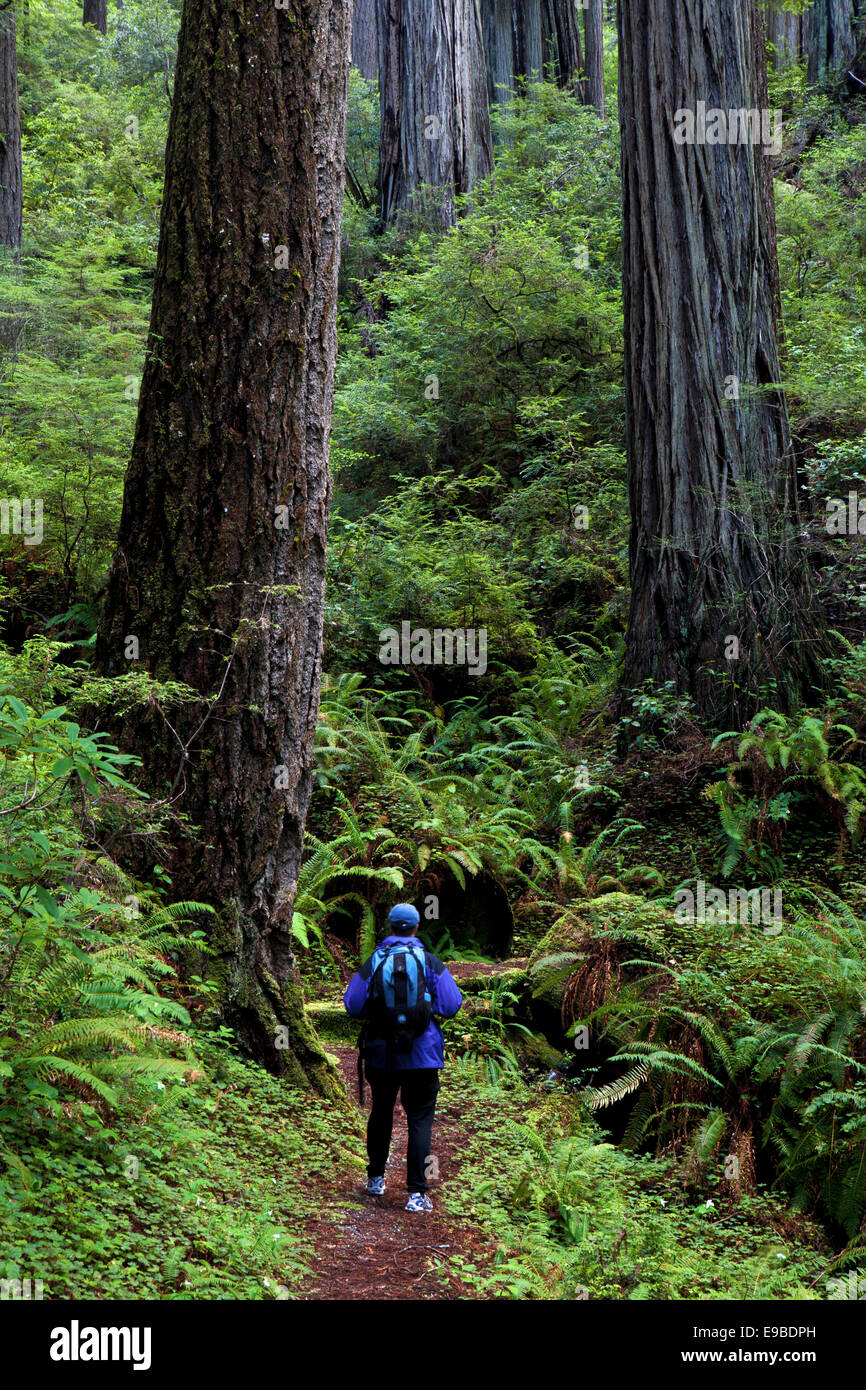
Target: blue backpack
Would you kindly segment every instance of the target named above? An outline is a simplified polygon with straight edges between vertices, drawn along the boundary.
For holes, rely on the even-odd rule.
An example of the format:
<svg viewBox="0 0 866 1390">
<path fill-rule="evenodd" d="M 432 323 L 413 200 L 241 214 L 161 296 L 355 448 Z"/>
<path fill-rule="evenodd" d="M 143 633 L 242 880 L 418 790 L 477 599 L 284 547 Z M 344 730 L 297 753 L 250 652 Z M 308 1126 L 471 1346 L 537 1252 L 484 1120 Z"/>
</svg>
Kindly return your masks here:
<svg viewBox="0 0 866 1390">
<path fill-rule="evenodd" d="M 432 1002 L 425 971 L 427 953 L 419 941 L 402 941 L 376 950 L 371 960 L 371 981 L 367 1005 L 368 1037 L 383 1037 L 397 1053 L 411 1052 L 413 1041 L 424 1033 L 433 1017 Z"/>
</svg>

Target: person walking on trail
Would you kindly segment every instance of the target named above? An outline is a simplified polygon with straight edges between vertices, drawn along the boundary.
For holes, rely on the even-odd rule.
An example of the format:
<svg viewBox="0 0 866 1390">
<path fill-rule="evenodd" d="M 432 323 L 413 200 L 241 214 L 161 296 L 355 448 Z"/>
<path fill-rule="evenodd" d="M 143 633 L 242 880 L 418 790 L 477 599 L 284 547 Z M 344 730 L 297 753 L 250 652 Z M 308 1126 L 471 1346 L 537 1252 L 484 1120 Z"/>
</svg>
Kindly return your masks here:
<svg viewBox="0 0 866 1390">
<path fill-rule="evenodd" d="M 444 1067 L 443 1036 L 434 1015 L 453 1017 L 461 1007 L 463 997 L 447 968 L 416 939 L 420 916 L 411 904 L 400 903 L 391 909 L 388 920 L 391 932 L 351 980 L 344 995 L 344 1005 L 350 1016 L 365 1020 L 359 1044 L 359 1093 L 363 1105 L 363 1068 L 373 1096 L 367 1130 L 368 1169 L 367 1192 L 377 1196 L 385 1193 L 385 1169 L 390 1149 L 394 1107 L 399 1093 L 408 1124 L 407 1181 L 409 1196 L 405 1210 L 412 1212 L 432 1212 L 432 1203 L 428 1193 L 428 1165 L 440 1070 Z"/>
</svg>

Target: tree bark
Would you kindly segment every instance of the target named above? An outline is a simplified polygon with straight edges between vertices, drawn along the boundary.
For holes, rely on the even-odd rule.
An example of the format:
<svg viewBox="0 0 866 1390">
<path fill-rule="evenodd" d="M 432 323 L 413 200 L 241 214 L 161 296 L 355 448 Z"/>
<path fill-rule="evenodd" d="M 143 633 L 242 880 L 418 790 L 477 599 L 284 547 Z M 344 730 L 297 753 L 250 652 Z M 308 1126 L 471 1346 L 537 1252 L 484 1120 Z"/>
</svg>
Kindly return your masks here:
<svg viewBox="0 0 866 1390">
<path fill-rule="evenodd" d="M 513 95 L 515 70 L 514 45 L 515 41 L 512 23 L 513 0 L 481 0 L 481 15 L 484 40 L 489 102 L 506 101 Z"/>
<path fill-rule="evenodd" d="M 542 17 L 542 0 L 513 0 L 513 22 L 514 32 L 515 70 L 517 74 L 527 79 L 539 79 L 542 75 L 543 61 Z"/>
<path fill-rule="evenodd" d="M 423 185 L 435 190 L 435 221 L 447 228 L 456 220 L 455 197 L 470 191 L 492 168 L 493 160 L 479 0 L 379 0 L 377 9 L 381 114 L 378 207 L 383 226 L 413 203 Z"/>
<path fill-rule="evenodd" d="M 866 0 L 815 0 L 803 17 L 804 46 L 807 58 L 807 77 L 810 84 L 829 85 L 838 80 L 855 62 L 862 50 L 866 17 Z"/>
<path fill-rule="evenodd" d="M 809 574 L 796 540 L 797 506 L 793 455 L 777 345 L 778 280 L 769 154 L 757 144 L 676 143 L 677 112 L 705 100 L 708 108 L 767 108 L 764 34 L 760 8 L 744 0 L 720 8 L 714 0 L 631 0 L 618 8 L 624 204 L 624 285 L 627 440 L 631 521 L 630 554 L 631 595 L 626 660 L 626 687 L 634 688 L 650 677 L 694 696 L 698 710 L 710 719 L 739 724 L 762 702 L 785 708 L 820 674 L 812 644 L 821 622 L 813 614 Z"/>
<path fill-rule="evenodd" d="M 376 0 L 354 0 L 352 15 L 352 63 L 366 80 L 376 80 L 378 72 L 376 13 Z"/>
<path fill-rule="evenodd" d="M 20 113 L 17 76 L 16 25 L 14 8 L 10 7 L 0 12 L 0 115 L 0 243 L 17 249 L 21 246 L 22 228 L 22 163 Z"/>
<path fill-rule="evenodd" d="M 135 709 L 122 727 L 122 743 L 143 755 L 149 787 L 174 799 L 200 832 L 178 835 L 172 867 L 174 891 L 218 906 L 227 1018 L 251 1051 L 273 1070 L 330 1089 L 332 1073 L 304 1014 L 290 930 L 308 801 L 320 684 L 333 375 L 349 42 L 349 11 L 341 0 L 291 0 L 281 9 L 251 0 L 185 0 L 181 25 L 148 350 L 118 540 L 97 645 L 97 665 L 106 674 L 129 669 L 130 637 L 137 637 L 142 664 L 155 676 L 183 681 L 201 694 L 170 726 L 156 711 Z"/>
<path fill-rule="evenodd" d="M 542 16 L 544 76 L 562 87 L 576 86 L 583 101 L 583 72 L 584 66 L 579 23 L 575 0 L 543 0 Z"/>
<path fill-rule="evenodd" d="M 603 29 L 603 0 L 589 0 L 588 7 L 584 12 L 585 42 L 586 96 L 588 104 L 592 105 L 601 119 L 605 116 Z"/>
<path fill-rule="evenodd" d="M 576 0 L 480 0 L 490 101 L 508 99 L 514 91 L 517 78 L 529 79 L 543 77 L 564 86 L 574 85 L 584 100 L 582 74 L 584 65 Z"/>
<path fill-rule="evenodd" d="M 781 0 L 764 0 L 767 37 L 768 42 L 773 46 L 772 62 L 775 68 L 780 71 L 800 61 L 804 50 L 804 38 L 805 16 L 778 8 Z"/>
<path fill-rule="evenodd" d="M 83 23 L 93 25 L 103 36 L 107 30 L 107 0 L 83 0 Z"/>
</svg>

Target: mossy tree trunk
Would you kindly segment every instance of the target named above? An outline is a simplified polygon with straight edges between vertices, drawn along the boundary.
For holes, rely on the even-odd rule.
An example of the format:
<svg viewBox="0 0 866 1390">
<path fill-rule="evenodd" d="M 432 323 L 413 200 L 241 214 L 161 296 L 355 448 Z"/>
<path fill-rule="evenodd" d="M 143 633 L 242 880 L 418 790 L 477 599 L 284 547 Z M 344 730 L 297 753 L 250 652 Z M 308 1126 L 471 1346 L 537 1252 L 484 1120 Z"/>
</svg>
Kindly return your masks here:
<svg viewBox="0 0 866 1390">
<path fill-rule="evenodd" d="M 332 402 L 350 15 L 342 0 L 291 0 L 281 9 L 251 0 L 187 0 L 183 8 L 148 350 L 119 534 L 97 646 L 97 664 L 106 674 L 124 671 L 136 655 L 154 676 L 184 681 L 202 696 L 168 724 L 156 711 L 134 710 L 121 729 L 122 742 L 144 758 L 149 787 L 170 797 L 200 831 L 177 837 L 172 873 L 174 893 L 211 902 L 221 911 L 216 939 L 225 965 L 225 1012 L 241 1039 L 270 1069 L 329 1088 L 331 1071 L 304 1014 L 290 929 L 311 781 L 312 746 L 319 699 L 329 490 L 328 453 Z"/>
<path fill-rule="evenodd" d="M 22 228 L 22 160 L 20 115 L 17 74 L 16 33 L 15 11 L 11 4 L 0 11 L 0 243 L 17 249 L 21 246 Z"/>
<path fill-rule="evenodd" d="M 431 220 L 446 228 L 456 221 L 456 195 L 470 191 L 492 168 L 492 146 L 479 0 L 378 0 L 377 11 L 381 116 L 378 202 L 383 226 L 414 203 L 422 186 L 434 189 L 435 208 Z"/>
<path fill-rule="evenodd" d="M 630 556 L 631 595 L 624 683 L 630 689 L 650 678 L 691 694 L 705 717 L 737 726 L 762 702 L 790 706 L 819 674 L 814 635 L 822 629 L 812 601 L 808 569 L 798 545 L 795 467 L 777 345 L 778 282 L 769 152 L 759 143 L 677 143 L 689 127 L 675 113 L 706 108 L 767 109 L 764 33 L 760 7 L 744 0 L 721 7 L 713 0 L 631 0 L 618 8 L 624 214 L 624 289 L 627 439 L 631 523 Z"/>
</svg>

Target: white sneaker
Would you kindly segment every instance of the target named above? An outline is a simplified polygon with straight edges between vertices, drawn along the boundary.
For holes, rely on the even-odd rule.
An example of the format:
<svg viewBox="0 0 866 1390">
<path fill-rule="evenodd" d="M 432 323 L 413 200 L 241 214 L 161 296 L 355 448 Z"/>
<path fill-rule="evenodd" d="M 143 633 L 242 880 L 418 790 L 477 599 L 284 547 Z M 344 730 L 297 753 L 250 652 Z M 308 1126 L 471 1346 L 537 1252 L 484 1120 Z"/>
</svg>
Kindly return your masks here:
<svg viewBox="0 0 866 1390">
<path fill-rule="evenodd" d="M 379 1196 L 384 1195 L 385 1189 L 385 1182 L 384 1177 L 367 1178 L 366 1188 L 366 1192 L 370 1194 Z"/>
<path fill-rule="evenodd" d="M 411 1193 L 405 1208 L 406 1211 L 417 1213 L 428 1213 L 433 1211 L 432 1201 L 428 1195 L 428 1193 Z"/>
</svg>

